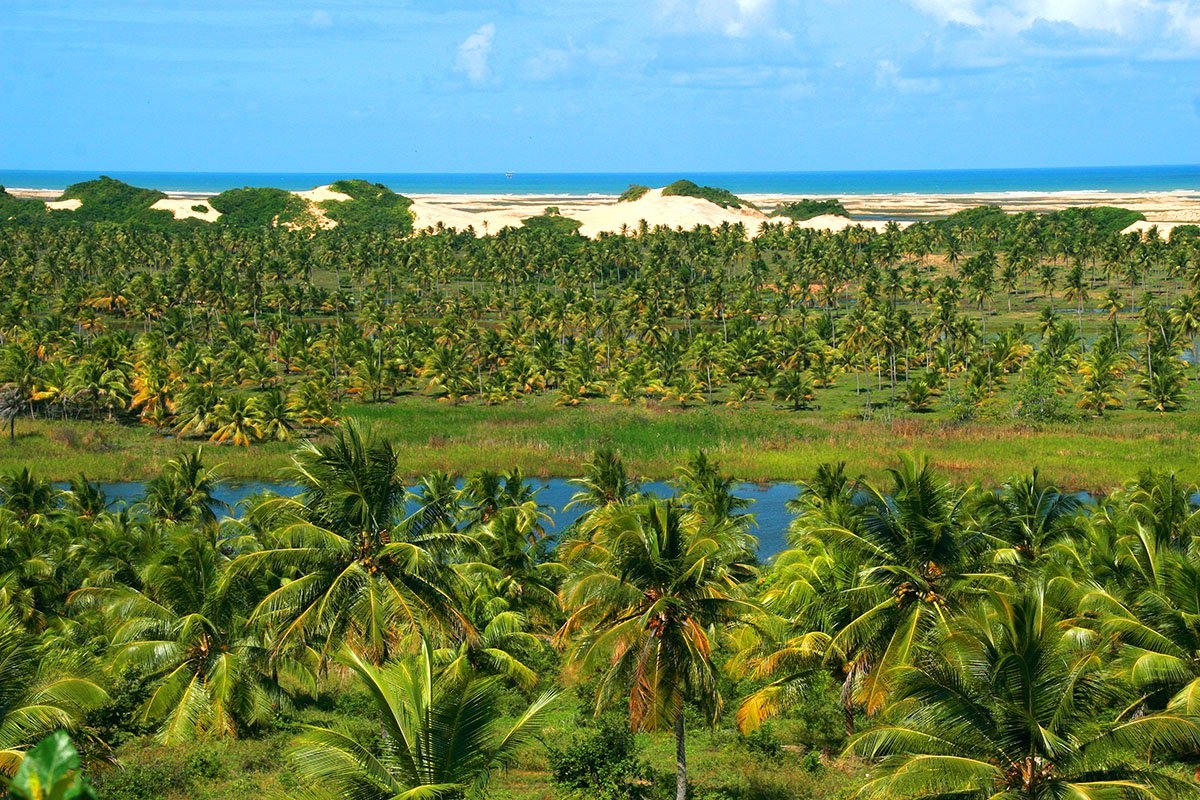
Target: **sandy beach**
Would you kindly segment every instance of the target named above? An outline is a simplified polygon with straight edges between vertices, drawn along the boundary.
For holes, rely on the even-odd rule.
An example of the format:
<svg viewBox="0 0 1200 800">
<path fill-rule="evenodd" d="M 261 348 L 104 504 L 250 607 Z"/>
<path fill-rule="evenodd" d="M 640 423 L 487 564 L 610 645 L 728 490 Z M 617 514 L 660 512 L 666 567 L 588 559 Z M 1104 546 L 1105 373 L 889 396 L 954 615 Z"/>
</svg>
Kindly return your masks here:
<svg viewBox="0 0 1200 800">
<path fill-rule="evenodd" d="M 770 216 L 778 206 L 802 198 L 798 195 L 750 194 L 742 196 L 758 208 L 723 208 L 695 197 L 663 196 L 661 189 L 653 189 L 636 201 L 619 202 L 616 195 L 411 194 L 417 230 L 441 227 L 473 230 L 480 235 L 494 234 L 504 228 L 520 226 L 523 219 L 543 213 L 548 208 L 556 208 L 561 215 L 581 221 L 581 234 L 588 236 L 638 229 L 643 219 L 649 227 L 689 228 L 741 223 L 752 236 L 764 222 L 786 222 L 784 218 Z M 1098 191 L 970 193 L 966 194 L 915 194 L 805 195 L 812 199 L 840 198 L 850 217 L 823 216 L 797 224 L 804 228 L 835 230 L 857 225 L 881 231 L 890 220 L 902 224 L 944 217 L 961 210 L 982 205 L 996 205 L 1008 212 L 1047 212 L 1074 206 L 1119 206 L 1143 213 L 1147 220 L 1128 229 L 1144 232 L 1154 226 L 1164 236 L 1175 226 L 1200 223 L 1200 190 L 1126 193 Z M 171 212 L 178 218 L 193 217 L 213 222 L 219 215 L 207 202 L 208 193 L 165 191 L 169 197 L 154 206 Z M 10 187 L 12 195 L 42 198 L 50 208 L 69 210 L 78 207 L 78 201 L 59 201 L 60 190 Z M 327 200 L 344 201 L 350 197 L 321 186 L 294 194 L 314 204 Z"/>
</svg>

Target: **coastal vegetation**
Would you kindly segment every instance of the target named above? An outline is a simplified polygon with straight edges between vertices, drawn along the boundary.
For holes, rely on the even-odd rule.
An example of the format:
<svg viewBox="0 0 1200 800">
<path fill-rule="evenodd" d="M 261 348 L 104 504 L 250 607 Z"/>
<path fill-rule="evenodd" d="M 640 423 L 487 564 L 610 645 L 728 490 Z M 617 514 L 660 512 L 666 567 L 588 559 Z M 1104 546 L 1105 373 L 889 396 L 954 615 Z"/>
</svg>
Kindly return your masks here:
<svg viewBox="0 0 1200 800">
<path fill-rule="evenodd" d="M 307 213 L 306 203 L 294 194 L 281 189 L 265 187 L 245 187 L 225 191 L 210 198 L 210 205 L 221 214 L 220 224 L 231 227 L 259 229 L 290 223 L 297 223 L 303 220 Z"/>
<path fill-rule="evenodd" d="M 95 180 L 73 184 L 65 189 L 60 200 L 80 200 L 80 207 L 71 212 L 52 212 L 51 216 L 65 218 L 68 214 L 71 221 L 83 223 L 110 223 L 140 226 L 161 226 L 169 223 L 174 219 L 169 212 L 151 209 L 155 202 L 167 196 L 158 190 L 138 188 L 106 176 L 102 176 Z"/>
<path fill-rule="evenodd" d="M 0 221 L 10 224 L 26 224 L 40 221 L 48 215 L 48 209 L 40 199 L 13 196 L 4 187 L 0 185 Z"/>
<path fill-rule="evenodd" d="M 355 179 L 337 181 L 330 185 L 330 190 L 350 196 L 351 200 L 325 200 L 319 204 L 326 216 L 340 226 L 362 229 L 387 231 L 405 235 L 413 230 L 413 217 L 410 208 L 413 202 L 408 198 L 398 194 L 382 184 Z"/>
<path fill-rule="evenodd" d="M 631 184 L 618 198 L 618 202 L 632 202 L 642 198 L 650 191 L 650 187 L 639 184 Z"/>
<path fill-rule="evenodd" d="M 1196 652 L 1197 486 L 1162 470 L 1145 469 L 1108 496 L 1086 503 L 1029 467 L 993 486 L 952 481 L 922 458 L 896 457 L 881 480 L 862 479 L 847 463 L 823 463 L 800 484 L 785 551 L 766 563 L 757 558 L 753 506 L 731 494 L 732 479 L 705 451 L 695 451 L 675 466 L 670 499 L 647 494 L 615 450 L 591 453 L 571 502 L 584 512 L 567 530 L 550 529 L 536 490 L 518 470 L 476 470 L 460 482 L 433 471 L 406 490 L 402 450 L 367 426 L 345 421 L 328 439 L 292 446 L 287 475 L 301 493 L 253 497 L 232 516 L 211 498 L 219 474 L 199 452 L 168 462 L 138 501 L 115 507 L 83 477 L 60 489 L 25 469 L 0 475 L 0 773 L 14 775 L 13 796 L 29 798 L 31 781 L 50 774 L 78 796 L 103 798 L 368 797 L 859 798 L 1040 797 L 1066 790 L 1097 800 L 1128 791 L 1161 798 L 1195 797 L 1194 764 L 1200 745 Z"/>
<path fill-rule="evenodd" d="M 557 207 L 547 207 L 541 215 L 522 219 L 522 226 L 527 229 L 545 232 L 552 235 L 575 235 L 583 224 L 579 221 L 562 215 Z"/>
<path fill-rule="evenodd" d="M 618 443 L 641 472 L 662 478 L 691 447 L 708 445 L 743 479 L 800 479 L 823 461 L 851 454 L 875 478 L 897 449 L 921 448 L 957 477 L 998 481 L 1037 454 L 1044 467 L 1071 488 L 1110 489 L 1124 477 L 1124 464 L 1149 458 L 1194 479 L 1200 417 L 1194 403 L 1200 290 L 1197 237 L 1180 228 L 1169 239 L 1118 230 L 1137 214 L 1105 208 L 1009 215 L 988 207 L 902 228 L 819 232 L 768 222 L 753 239 L 738 225 L 684 231 L 648 228 L 590 239 L 570 234 L 577 222 L 553 213 L 487 238 L 442 229 L 402 236 L 408 201 L 366 181 L 338 182 L 352 199 L 321 202 L 330 208 L 383 202 L 396 226 L 353 212 L 334 230 L 280 228 L 274 223 L 304 207 L 295 195 L 274 190 L 236 190 L 214 198 L 222 223 L 27 224 L 18 214 L 0 224 L 0 275 L 13 290 L 0 299 L 0 415 L 13 439 L 0 448 L 0 465 L 33 465 L 49 476 L 146 477 L 197 443 L 221 444 L 229 474 L 259 478 L 286 462 L 289 440 L 318 435 L 342 415 L 376 421 L 410 453 L 414 472 L 440 467 L 466 473 L 490 450 L 536 474 L 576 475 L 593 448 Z"/>
<path fill-rule="evenodd" d="M 726 189 L 708 186 L 700 186 L 689 180 L 684 179 L 668 184 L 662 191 L 663 196 L 674 196 L 693 197 L 706 200 L 724 208 L 756 208 L 753 204 L 738 197 Z"/>
<path fill-rule="evenodd" d="M 850 215 L 840 200 L 835 198 L 822 200 L 802 199 L 781 204 L 772 211 L 772 216 L 783 216 L 796 221 L 803 221 L 824 215 L 832 215 L 849 217 Z"/>
<path fill-rule="evenodd" d="M 1200 240 L 1194 235 L 1121 234 L 1131 215 L 1117 208 L 1011 215 L 988 208 L 908 226 L 823 232 L 767 222 L 753 239 L 742 226 L 634 230 L 587 239 L 555 209 L 489 237 L 440 229 L 412 234 L 409 202 L 367 182 L 342 181 L 315 208 L 340 224 L 288 226 L 317 211 L 294 194 L 244 188 L 213 199 L 223 223 L 59 222 L 65 211 L 28 223 L 23 206 L 0 223 L 0 398 L 0 578 L 0 768 L 19 793 L 53 753 L 65 788 L 111 800 L 268 797 L 704 798 L 714 800 L 990 797 L 1192 797 L 1200 738 L 1195 639 L 1200 414 L 1194 404 L 1200 319 Z M 733 492 L 734 478 L 798 481 L 785 550 L 767 561 L 758 553 L 753 507 Z M 577 521 L 558 531 L 528 476 L 575 476 Z M 221 479 L 278 478 L 300 493 L 259 495 L 230 510 L 213 499 Z M 92 480 L 147 478 L 141 498 L 114 506 Z M 114 207 L 147 209 L 155 200 L 111 187 Z M 643 492 L 642 477 L 669 479 L 671 498 Z"/>
</svg>

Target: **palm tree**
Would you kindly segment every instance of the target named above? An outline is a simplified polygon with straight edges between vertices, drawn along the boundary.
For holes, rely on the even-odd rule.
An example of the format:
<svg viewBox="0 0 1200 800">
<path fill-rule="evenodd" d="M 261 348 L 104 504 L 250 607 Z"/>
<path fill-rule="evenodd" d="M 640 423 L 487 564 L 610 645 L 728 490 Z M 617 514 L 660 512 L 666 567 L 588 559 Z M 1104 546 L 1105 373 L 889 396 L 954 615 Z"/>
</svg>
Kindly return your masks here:
<svg viewBox="0 0 1200 800">
<path fill-rule="evenodd" d="M 219 444 L 227 441 L 233 444 L 247 447 L 253 442 L 262 439 L 264 435 L 262 421 L 256 402 L 241 394 L 230 394 L 218 403 L 213 412 L 215 429 L 209 440 Z"/>
<path fill-rule="evenodd" d="M 589 461 L 584 464 L 585 476 L 571 482 L 581 487 L 572 497 L 566 507 L 568 509 L 578 505 L 584 506 L 588 510 L 585 515 L 597 509 L 611 505 L 624 503 L 637 496 L 639 489 L 637 480 L 629 475 L 622 460 L 615 450 L 605 447 L 597 450 Z"/>
<path fill-rule="evenodd" d="M 994 555 L 998 562 L 1010 564 L 1019 568 L 1037 565 L 1057 542 L 1067 541 L 1079 530 L 1074 523 L 1081 506 L 1079 499 L 1043 481 L 1036 466 L 1028 476 L 1020 476 L 1007 481 L 999 492 L 984 494 L 979 511 L 985 517 L 987 530 L 997 543 Z"/>
<path fill-rule="evenodd" d="M 91 674 L 79 650 L 72 650 L 52 641 L 44 641 L 25 631 L 10 609 L 0 607 L 0 775 L 12 775 L 20 764 L 26 750 L 44 736 L 57 729 L 76 730 L 82 725 L 86 714 L 108 702 L 109 696 Z"/>
<path fill-rule="evenodd" d="M 710 722 L 715 723 L 722 706 L 712 654 L 712 635 L 722 627 L 733 624 L 755 607 L 741 596 L 741 585 L 754 576 L 754 539 L 726 525 L 710 526 L 695 512 L 686 511 L 672 502 L 649 499 L 627 506 L 610 506 L 587 519 L 580 538 L 564 543 L 562 560 L 571 572 L 561 596 L 569 616 L 556 638 L 571 647 L 568 660 L 584 671 L 602 670 L 596 704 L 597 713 L 617 697 L 627 697 L 632 728 L 646 731 L 673 725 L 676 739 L 676 798 L 684 800 L 687 790 L 684 702 L 697 704 Z"/>
<path fill-rule="evenodd" d="M 1066 621 L 1056 612 L 1046 585 L 1035 584 L 1014 597 L 996 594 L 947 626 L 917 663 L 897 671 L 892 720 L 858 736 L 847 749 L 860 755 L 881 760 L 880 773 L 858 792 L 862 798 L 1010 798 L 1022 800 L 1068 797 L 1090 800 L 1117 797 L 1161 798 L 1194 794 L 1194 788 L 1150 760 L 1172 751 L 1193 750 L 1200 744 L 1200 727 L 1188 716 L 1151 713 L 1132 720 L 1094 721 L 1096 711 L 1107 707 L 1116 693 L 1096 652 L 1079 646 Z"/>
<path fill-rule="evenodd" d="M 203 463 L 203 448 L 198 448 L 194 453 L 170 460 L 164 466 L 159 475 L 147 483 L 142 503 L 152 516 L 159 520 L 171 522 L 190 522 L 208 526 L 215 525 L 218 511 L 222 504 L 213 497 L 218 481 L 216 469 L 205 467 Z"/>
<path fill-rule="evenodd" d="M 276 583 L 254 612 L 255 619 L 270 624 L 277 632 L 275 650 L 314 644 L 326 655 L 348 640 L 376 664 L 384 662 L 406 634 L 430 619 L 444 625 L 471 628 L 454 601 L 454 575 L 439 556 L 448 551 L 473 548 L 477 541 L 454 530 L 429 530 L 411 534 L 401 522 L 405 489 L 398 477 L 397 455 L 392 445 L 352 422 L 340 428 L 329 444 L 304 443 L 293 457 L 291 477 L 305 489 L 297 498 L 275 498 L 256 508 L 250 521 L 268 530 L 264 549 L 237 557 L 232 574 L 269 574 Z"/>
<path fill-rule="evenodd" d="M 435 680 L 432 655 L 426 643 L 417 657 L 378 667 L 347 648 L 338 660 L 355 673 L 372 698 L 383 735 L 379 744 L 363 742 L 341 731 L 315 727 L 305 729 L 291 749 L 291 757 L 307 789 L 303 796 L 312 800 L 340 798 L 359 800 L 452 800 L 482 793 L 493 773 L 514 763 L 518 752 L 533 741 L 546 721 L 546 713 L 556 696 L 553 692 L 540 695 L 510 726 L 498 722 L 503 715 L 498 682 L 493 679 L 473 679 L 449 684 Z"/>
<path fill-rule="evenodd" d="M 124 588 L 81 589 L 72 596 L 73 604 L 102 606 L 112 628 L 113 669 L 119 672 L 129 670 L 152 680 L 152 690 L 137 714 L 141 723 L 158 725 L 157 738 L 168 744 L 188 741 L 204 733 L 233 737 L 273 717 L 284 698 L 276 678 L 282 673 L 312 690 L 311 676 L 300 663 L 283 658 L 270 662 L 266 642 L 249 626 L 248 617 L 253 605 L 250 581 L 225 582 L 223 571 L 227 558 L 220 550 L 233 548 L 236 542 L 218 540 L 213 530 L 181 528 L 169 535 L 161 558 L 144 569 L 142 591 Z"/>
<path fill-rule="evenodd" d="M 1004 582 L 1001 576 L 980 571 L 990 542 L 971 515 L 976 490 L 956 488 L 934 472 L 926 460 L 904 459 L 899 469 L 889 469 L 892 486 L 886 492 L 868 483 L 861 483 L 861 511 L 829 523 L 819 514 L 802 527 L 801 540 L 810 536 L 822 550 L 855 566 L 858 572 L 851 587 L 840 587 L 833 596 L 821 598 L 836 619 L 825 658 L 842 665 L 847 697 L 873 715 L 888 702 L 894 670 L 910 662 L 919 641 L 987 584 Z"/>
<path fill-rule="evenodd" d="M 1104 411 L 1110 408 L 1119 407 L 1121 403 L 1121 394 L 1120 381 L 1129 361 L 1128 355 L 1119 351 L 1115 337 L 1111 335 L 1104 335 L 1096 341 L 1091 350 L 1080 362 L 1079 371 L 1083 377 L 1082 396 L 1079 402 L 1080 407 L 1095 411 L 1097 416 L 1103 416 Z"/>
</svg>

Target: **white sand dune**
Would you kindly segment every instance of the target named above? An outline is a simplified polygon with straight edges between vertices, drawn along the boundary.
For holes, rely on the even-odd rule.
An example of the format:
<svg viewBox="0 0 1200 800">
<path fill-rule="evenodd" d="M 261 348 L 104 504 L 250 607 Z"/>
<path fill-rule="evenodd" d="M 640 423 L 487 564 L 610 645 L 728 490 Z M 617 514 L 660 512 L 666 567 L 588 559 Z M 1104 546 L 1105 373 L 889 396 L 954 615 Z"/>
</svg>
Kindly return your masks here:
<svg viewBox="0 0 1200 800">
<path fill-rule="evenodd" d="M 661 189 L 652 189 L 637 200 L 603 205 L 571 215 L 564 210 L 564 215 L 572 216 L 583 223 L 580 233 L 593 238 L 603 232 L 616 233 L 623 229 L 636 231 L 644 220 L 650 229 L 662 226 L 674 229 L 690 230 L 701 225 L 718 227 L 726 223 L 732 225 L 740 223 L 745 226 L 748 235 L 756 235 L 759 225 L 768 218 L 760 211 L 750 208 L 725 208 L 702 198 L 678 196 L 664 196 Z"/>
<path fill-rule="evenodd" d="M 350 195 L 332 190 L 330 185 L 323 185 L 307 191 L 292 192 L 296 195 L 314 204 L 329 200 L 342 202 L 354 199 Z"/>
<path fill-rule="evenodd" d="M 199 219 L 208 222 L 213 222 L 221 216 L 220 212 L 213 208 L 207 199 L 166 198 L 156 201 L 151 207 L 152 209 L 170 211 L 176 220 L 181 220 L 191 218 Z M 204 211 L 196 211 L 201 206 Z"/>
<path fill-rule="evenodd" d="M 414 215 L 414 229 L 419 231 L 432 228 L 442 227 L 464 231 L 471 227 L 477 235 L 494 234 L 506 227 L 521 227 L 523 219 L 537 214 L 537 211 L 508 208 L 490 208 L 478 210 L 468 210 L 435 200 L 415 199 L 410 209 Z"/>
<path fill-rule="evenodd" d="M 889 222 L 885 220 L 855 220 L 849 217 L 838 215 L 820 215 L 810 219 L 797 222 L 791 222 L 785 217 L 771 217 L 770 222 L 777 222 L 781 221 L 803 229 L 839 232 L 847 228 L 860 227 L 877 232 L 882 232 L 886 229 Z M 912 224 L 910 221 L 896 221 L 899 227 L 904 228 Z"/>
<path fill-rule="evenodd" d="M 1188 225 L 1196 225 L 1199 223 L 1192 221 L 1158 221 L 1150 220 L 1148 221 L 1138 221 L 1132 224 L 1121 231 L 1122 234 L 1138 233 L 1144 236 L 1153 229 L 1156 229 L 1159 237 L 1165 239 L 1169 238 L 1173 230 L 1178 227 Z"/>
<path fill-rule="evenodd" d="M 76 210 L 82 206 L 82 201 L 76 197 L 70 199 L 54 201 L 46 201 L 47 208 L 54 210 L 67 210 L 72 211 Z"/>
</svg>

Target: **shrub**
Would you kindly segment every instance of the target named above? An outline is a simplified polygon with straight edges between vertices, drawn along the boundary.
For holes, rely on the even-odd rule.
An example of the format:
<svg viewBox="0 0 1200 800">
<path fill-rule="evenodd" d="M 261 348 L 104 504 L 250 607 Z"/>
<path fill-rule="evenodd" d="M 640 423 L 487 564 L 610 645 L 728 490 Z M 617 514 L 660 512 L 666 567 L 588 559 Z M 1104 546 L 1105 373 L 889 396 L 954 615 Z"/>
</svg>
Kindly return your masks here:
<svg viewBox="0 0 1200 800">
<path fill-rule="evenodd" d="M 700 186 L 689 180 L 680 180 L 670 184 L 663 189 L 663 196 L 683 196 L 694 197 L 706 200 L 724 208 L 757 208 L 753 204 L 740 198 L 723 188 L 706 186 Z"/>
<path fill-rule="evenodd" d="M 582 225 L 580 221 L 557 214 L 544 213 L 544 214 L 522 220 L 523 226 L 527 229 L 546 232 L 555 235 L 575 235 Z"/>
<path fill-rule="evenodd" d="M 265 227 L 302 220 L 308 213 L 307 205 L 303 200 L 292 193 L 281 189 L 244 187 L 225 191 L 211 198 L 209 202 L 222 215 L 218 222 L 224 225 L 234 227 Z"/>
<path fill-rule="evenodd" d="M 618 202 L 633 202 L 643 197 L 650 191 L 650 187 L 638 184 L 631 184 L 618 198 Z"/>
<path fill-rule="evenodd" d="M 1023 378 L 1015 387 L 1013 400 L 1012 413 L 1016 418 L 1031 422 L 1055 422 L 1067 420 L 1071 417 L 1071 411 L 1065 399 L 1059 391 L 1058 382 L 1050 369 L 1041 364 L 1033 364 L 1027 369 Z"/>
<path fill-rule="evenodd" d="M 320 205 L 324 213 L 341 227 L 389 230 L 401 233 L 409 233 L 413 228 L 414 217 L 410 209 L 412 202 L 409 198 L 399 195 L 383 184 L 369 182 L 359 179 L 347 179 L 334 182 L 329 187 L 334 191 L 348 195 L 352 198 L 346 201 L 332 200 L 323 201 Z"/>
<path fill-rule="evenodd" d="M 563 790 L 584 790 L 589 796 L 611 800 L 642 797 L 646 767 L 638 758 L 637 742 L 626 721 L 615 716 L 606 716 L 601 719 L 593 730 L 577 737 L 561 749 L 548 745 L 548 755 L 554 784 Z"/>
<path fill-rule="evenodd" d="M 785 216 L 795 221 L 802 221 L 825 215 L 849 216 L 849 212 L 845 208 L 839 199 L 827 199 L 823 200 L 804 199 L 781 205 L 772 211 L 772 216 Z"/>
<path fill-rule="evenodd" d="M 740 737 L 742 745 L 751 752 L 769 758 L 777 758 L 782 752 L 782 741 L 770 725 L 763 725 L 758 728 Z"/>
<path fill-rule="evenodd" d="M 82 206 L 69 214 L 57 215 L 57 219 L 85 223 L 108 222 L 133 225 L 165 225 L 174 222 L 174 215 L 170 211 L 150 209 L 153 204 L 167 195 L 160 191 L 135 187 L 107 176 L 102 176 L 95 180 L 73 184 L 64 191 L 60 199 L 79 199 Z"/>
</svg>

